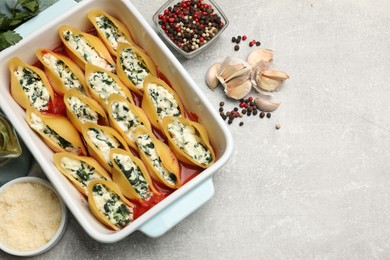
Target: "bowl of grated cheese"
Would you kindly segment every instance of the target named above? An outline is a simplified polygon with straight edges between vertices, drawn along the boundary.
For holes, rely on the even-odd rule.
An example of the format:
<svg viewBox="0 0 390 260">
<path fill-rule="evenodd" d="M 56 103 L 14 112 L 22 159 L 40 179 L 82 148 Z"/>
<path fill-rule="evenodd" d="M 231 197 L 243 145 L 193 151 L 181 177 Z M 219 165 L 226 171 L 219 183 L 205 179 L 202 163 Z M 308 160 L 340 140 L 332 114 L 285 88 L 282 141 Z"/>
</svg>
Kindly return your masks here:
<svg viewBox="0 0 390 260">
<path fill-rule="evenodd" d="M 68 215 L 66 207 L 57 193 L 49 182 L 37 177 L 22 177 L 13 180 L 7 183 L 0 188 L 0 225 L 0 249 L 9 254 L 20 256 L 31 256 L 38 255 L 47 251 L 53 247 L 61 238 L 66 228 Z"/>
</svg>

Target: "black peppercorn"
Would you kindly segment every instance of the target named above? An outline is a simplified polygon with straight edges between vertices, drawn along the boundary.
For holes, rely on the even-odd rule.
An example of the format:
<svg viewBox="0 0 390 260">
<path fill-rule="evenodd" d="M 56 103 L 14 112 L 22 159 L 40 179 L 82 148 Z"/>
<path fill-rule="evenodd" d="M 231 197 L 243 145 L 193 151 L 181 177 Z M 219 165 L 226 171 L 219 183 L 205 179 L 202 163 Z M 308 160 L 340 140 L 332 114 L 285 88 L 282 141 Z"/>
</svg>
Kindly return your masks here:
<svg viewBox="0 0 390 260">
<path fill-rule="evenodd" d="M 241 121 L 239 124 L 239 126 L 242 126 L 244 123 Z"/>
<path fill-rule="evenodd" d="M 235 51 L 238 51 L 240 49 L 239 45 L 235 45 L 234 48 Z"/>
<path fill-rule="evenodd" d="M 259 118 L 264 118 L 265 114 L 264 112 L 261 112 L 259 116 L 261 117 Z"/>
<path fill-rule="evenodd" d="M 271 113 L 269 112 L 266 114 L 267 118 L 270 118 L 271 117 Z"/>
</svg>

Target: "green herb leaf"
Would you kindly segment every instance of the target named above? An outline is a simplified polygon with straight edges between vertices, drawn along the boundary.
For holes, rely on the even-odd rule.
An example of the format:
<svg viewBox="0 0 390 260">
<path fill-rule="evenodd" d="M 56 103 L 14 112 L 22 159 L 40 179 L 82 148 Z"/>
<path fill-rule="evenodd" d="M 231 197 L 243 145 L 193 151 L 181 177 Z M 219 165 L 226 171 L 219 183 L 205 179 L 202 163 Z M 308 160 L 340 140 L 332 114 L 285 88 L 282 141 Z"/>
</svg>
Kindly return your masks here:
<svg viewBox="0 0 390 260">
<path fill-rule="evenodd" d="M 0 51 L 20 41 L 22 38 L 20 35 L 13 31 L 8 31 L 0 33 Z"/>
<path fill-rule="evenodd" d="M 53 4 L 53 0 L 2 0 L 0 3 L 0 51 L 20 41 L 22 38 L 20 35 L 10 30 L 14 29 L 23 23 L 35 16 L 44 9 L 52 4 Z"/>
</svg>

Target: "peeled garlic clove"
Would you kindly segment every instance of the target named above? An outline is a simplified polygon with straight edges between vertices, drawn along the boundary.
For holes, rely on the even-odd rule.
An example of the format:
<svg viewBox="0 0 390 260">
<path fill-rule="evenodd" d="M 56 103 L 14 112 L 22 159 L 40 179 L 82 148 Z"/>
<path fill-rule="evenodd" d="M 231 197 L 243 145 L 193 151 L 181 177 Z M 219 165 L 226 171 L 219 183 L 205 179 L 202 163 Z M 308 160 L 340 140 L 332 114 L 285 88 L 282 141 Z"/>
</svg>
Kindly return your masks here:
<svg viewBox="0 0 390 260">
<path fill-rule="evenodd" d="M 206 74 L 206 82 L 209 88 L 214 89 L 218 86 L 219 81 L 217 77 L 217 74 L 220 68 L 221 64 L 219 63 L 215 63 L 209 68 Z"/>
<path fill-rule="evenodd" d="M 262 61 L 271 62 L 273 59 L 273 51 L 269 49 L 260 48 L 262 49 L 258 49 L 250 53 L 248 57 L 247 56 L 247 61 L 249 65 L 254 66 L 259 62 Z"/>
<path fill-rule="evenodd" d="M 263 70 L 262 72 L 262 76 L 273 79 L 278 80 L 285 80 L 289 78 L 288 74 L 282 71 L 274 70 Z"/>
<path fill-rule="evenodd" d="M 244 81 L 241 80 L 243 79 L 237 78 L 228 82 L 225 86 L 225 92 L 228 97 L 238 100 L 246 96 L 250 91 L 252 87 L 252 84 L 250 80 L 248 79 Z"/>
<path fill-rule="evenodd" d="M 276 110 L 279 107 L 280 103 L 281 102 L 270 101 L 263 99 L 259 97 L 258 97 L 254 99 L 254 101 L 256 105 L 261 111 L 268 112 L 272 112 Z"/>
</svg>

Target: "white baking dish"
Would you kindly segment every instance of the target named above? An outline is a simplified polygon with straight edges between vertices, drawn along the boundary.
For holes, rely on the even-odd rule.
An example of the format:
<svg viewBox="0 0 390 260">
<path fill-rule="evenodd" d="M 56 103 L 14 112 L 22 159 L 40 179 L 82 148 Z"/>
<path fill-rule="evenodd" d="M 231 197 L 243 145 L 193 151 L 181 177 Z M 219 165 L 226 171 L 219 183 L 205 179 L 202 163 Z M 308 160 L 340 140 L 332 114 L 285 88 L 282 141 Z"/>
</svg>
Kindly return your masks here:
<svg viewBox="0 0 390 260">
<path fill-rule="evenodd" d="M 84 0 L 78 4 L 70 0 L 61 0 L 20 30 L 24 34 L 30 30 L 34 30 L 18 44 L 0 53 L 0 106 L 30 150 L 68 207 L 80 224 L 91 237 L 98 241 L 108 243 L 115 242 L 124 238 L 133 232 L 139 230 L 152 237 L 156 237 L 164 233 L 211 198 L 214 192 L 212 177 L 227 161 L 232 153 L 232 137 L 226 126 L 186 71 L 132 4 L 127 0 Z M 9 81 L 8 60 L 16 55 L 26 62 L 32 64 L 37 60 L 34 54 L 36 49 L 41 48 L 53 49 L 61 43 L 56 30 L 60 25 L 67 24 L 85 30 L 92 27 L 88 20 L 86 15 L 89 10 L 94 8 L 100 8 L 117 17 L 129 27 L 138 44 L 142 46 L 152 58 L 161 72 L 165 74 L 175 88 L 188 110 L 199 115 L 199 121 L 206 126 L 218 159 L 211 167 L 205 170 L 122 230 L 115 232 L 108 229 L 95 219 L 89 210 L 85 199 L 55 167 L 52 162 L 53 153 L 30 128 L 25 120 L 25 112 L 12 98 L 9 91 Z M 61 9 L 65 6 L 70 7 L 65 10 Z"/>
</svg>

